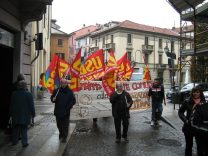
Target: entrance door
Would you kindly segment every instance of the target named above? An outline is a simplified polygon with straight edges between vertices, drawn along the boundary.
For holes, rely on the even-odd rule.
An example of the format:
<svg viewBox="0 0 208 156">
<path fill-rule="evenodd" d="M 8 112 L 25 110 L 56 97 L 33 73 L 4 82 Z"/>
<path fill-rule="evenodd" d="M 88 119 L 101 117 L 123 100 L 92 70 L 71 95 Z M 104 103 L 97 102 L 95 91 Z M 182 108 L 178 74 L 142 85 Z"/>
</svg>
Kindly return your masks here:
<svg viewBox="0 0 208 156">
<path fill-rule="evenodd" d="M 6 127 L 9 117 L 9 109 L 11 92 L 12 88 L 13 76 L 13 48 L 11 48 L 4 46 L 0 45 L 1 59 L 3 60 L 0 60 L 0 70 L 1 74 L 0 78 L 1 86 L 0 106 L 0 129 L 2 129 Z"/>
</svg>

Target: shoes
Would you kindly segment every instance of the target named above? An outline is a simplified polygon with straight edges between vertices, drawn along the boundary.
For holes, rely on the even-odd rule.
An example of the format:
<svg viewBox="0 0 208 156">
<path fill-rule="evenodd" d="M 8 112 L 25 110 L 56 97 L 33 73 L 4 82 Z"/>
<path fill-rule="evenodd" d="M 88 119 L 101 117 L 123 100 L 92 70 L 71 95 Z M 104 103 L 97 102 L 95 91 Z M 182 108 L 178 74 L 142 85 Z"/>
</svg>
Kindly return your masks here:
<svg viewBox="0 0 208 156">
<path fill-rule="evenodd" d="M 157 122 L 158 126 L 162 126 L 162 123 L 159 121 Z"/>
<path fill-rule="evenodd" d="M 30 144 L 27 143 L 22 146 L 24 148 L 28 146 Z"/>
<path fill-rule="evenodd" d="M 129 140 L 126 136 L 126 138 L 124 138 L 124 140 L 126 143 L 130 141 Z"/>
<path fill-rule="evenodd" d="M 64 143 L 66 143 L 66 137 L 64 137 L 61 142 Z"/>
<path fill-rule="evenodd" d="M 154 126 L 154 121 L 151 121 L 150 125 L 153 126 Z"/>
<path fill-rule="evenodd" d="M 121 139 L 120 138 L 116 138 L 115 143 L 120 143 L 121 141 Z"/>
</svg>

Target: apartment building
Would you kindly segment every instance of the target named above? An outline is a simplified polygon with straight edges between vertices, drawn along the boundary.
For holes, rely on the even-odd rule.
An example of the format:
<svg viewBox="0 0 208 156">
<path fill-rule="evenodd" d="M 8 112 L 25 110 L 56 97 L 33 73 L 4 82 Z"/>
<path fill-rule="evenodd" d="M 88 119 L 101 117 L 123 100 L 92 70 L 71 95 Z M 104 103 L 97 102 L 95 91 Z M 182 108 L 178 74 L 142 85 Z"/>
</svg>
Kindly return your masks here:
<svg viewBox="0 0 208 156">
<path fill-rule="evenodd" d="M 70 58 L 69 49 L 69 39 L 70 35 L 60 30 L 60 26 L 56 24 L 57 21 L 53 19 L 52 21 L 51 34 L 51 50 L 50 59 L 51 61 L 54 55 L 55 54 L 59 56 L 59 57 L 63 59 L 67 62 L 69 62 Z"/>
<path fill-rule="evenodd" d="M 90 38 L 91 38 L 90 45 L 90 51 L 95 51 L 98 49 L 103 48 L 105 51 L 105 58 L 107 62 L 109 50 L 114 50 L 117 61 L 126 51 L 131 62 L 135 64 L 135 72 L 139 72 L 139 68 L 143 68 L 145 64 L 148 64 L 149 66 L 152 78 L 159 77 L 163 78 L 163 83 L 168 84 L 173 83 L 173 78 L 176 84 L 178 81 L 178 73 L 177 69 L 178 59 L 180 48 L 180 44 L 179 40 L 180 36 L 178 32 L 173 29 L 160 28 L 146 25 L 140 24 L 128 20 L 120 22 L 113 21 L 103 25 L 101 25 L 99 30 L 91 33 Z"/>
</svg>

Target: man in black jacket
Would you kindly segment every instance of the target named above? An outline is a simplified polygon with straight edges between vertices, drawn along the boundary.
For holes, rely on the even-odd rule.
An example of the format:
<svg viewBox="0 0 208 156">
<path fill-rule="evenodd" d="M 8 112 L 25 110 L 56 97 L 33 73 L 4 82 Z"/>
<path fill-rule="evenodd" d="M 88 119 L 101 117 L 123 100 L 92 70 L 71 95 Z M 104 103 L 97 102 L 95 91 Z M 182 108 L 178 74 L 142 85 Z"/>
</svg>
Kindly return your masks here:
<svg viewBox="0 0 208 156">
<path fill-rule="evenodd" d="M 57 126 L 59 130 L 59 138 L 62 139 L 62 142 L 66 142 L 66 139 L 68 135 L 69 124 L 70 112 L 71 109 L 76 102 L 76 100 L 73 91 L 69 88 L 68 83 L 68 81 L 64 79 L 61 79 L 61 84 L 60 88 L 54 90 L 54 91 L 51 97 L 51 100 L 54 104 L 55 102 L 54 114 L 56 117 Z"/>
<path fill-rule="evenodd" d="M 152 102 L 152 115 L 151 126 L 157 125 L 161 126 L 161 123 L 159 121 L 161 118 L 162 113 L 163 109 L 163 108 L 162 104 L 165 97 L 164 94 L 164 88 L 162 84 L 160 83 L 159 78 L 155 78 L 153 84 L 149 89 L 148 96 L 149 101 L 151 96 Z M 165 101 L 164 104 L 166 105 Z"/>
<path fill-rule="evenodd" d="M 121 121 L 123 124 L 123 134 L 122 136 L 127 143 L 128 141 L 127 134 L 128 130 L 129 120 L 130 117 L 129 110 L 133 103 L 133 101 L 129 93 L 124 90 L 123 88 L 123 84 L 121 83 L 117 83 L 116 86 L 116 90 L 110 97 L 110 101 L 112 105 L 112 114 L 114 118 L 114 121 L 116 133 L 116 143 L 120 143 L 121 137 Z"/>
</svg>

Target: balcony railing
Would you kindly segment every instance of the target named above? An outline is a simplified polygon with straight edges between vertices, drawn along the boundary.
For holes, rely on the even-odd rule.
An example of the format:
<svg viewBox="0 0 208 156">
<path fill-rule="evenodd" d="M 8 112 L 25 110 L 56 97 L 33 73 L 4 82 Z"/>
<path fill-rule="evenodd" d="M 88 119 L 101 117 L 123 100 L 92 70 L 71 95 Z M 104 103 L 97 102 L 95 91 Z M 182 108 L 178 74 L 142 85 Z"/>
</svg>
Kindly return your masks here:
<svg viewBox="0 0 208 156">
<path fill-rule="evenodd" d="M 90 52 L 94 52 L 100 49 L 98 48 L 100 47 L 91 47 L 90 50 Z"/>
<path fill-rule="evenodd" d="M 115 43 L 107 43 L 109 44 L 104 44 L 103 47 L 104 50 L 115 49 Z"/>
<path fill-rule="evenodd" d="M 153 45 L 142 45 L 142 52 L 145 54 L 151 54 L 153 51 Z"/>
</svg>

